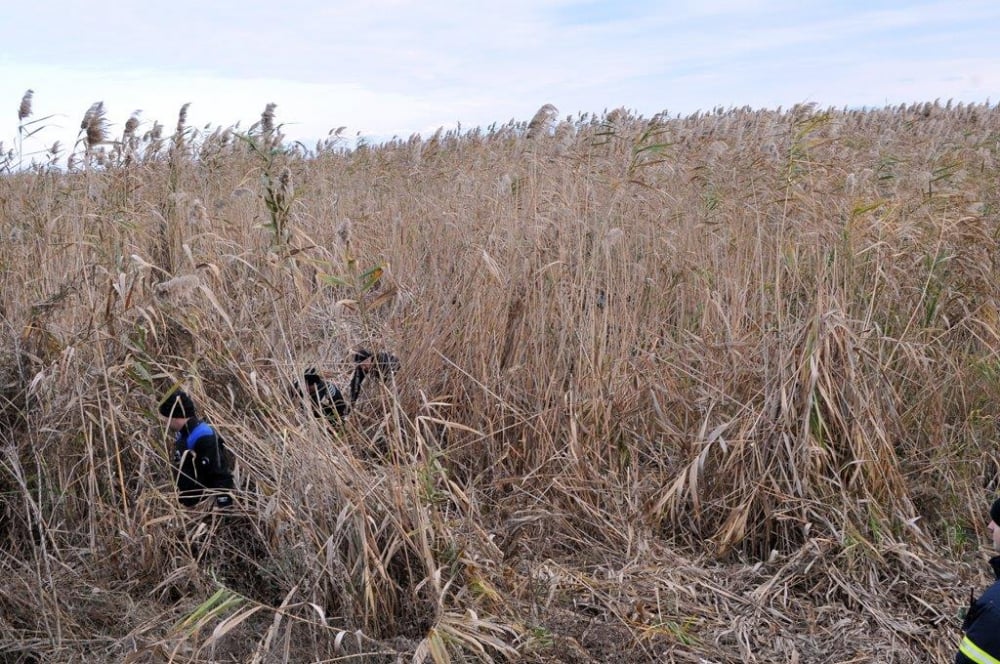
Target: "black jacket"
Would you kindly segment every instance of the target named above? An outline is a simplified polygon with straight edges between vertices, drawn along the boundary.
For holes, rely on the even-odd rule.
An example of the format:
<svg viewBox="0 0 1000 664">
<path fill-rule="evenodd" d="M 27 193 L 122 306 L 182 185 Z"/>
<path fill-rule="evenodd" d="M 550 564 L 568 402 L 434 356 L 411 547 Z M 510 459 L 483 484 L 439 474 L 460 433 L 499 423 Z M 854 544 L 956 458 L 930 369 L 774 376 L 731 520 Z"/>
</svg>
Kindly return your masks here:
<svg viewBox="0 0 1000 664">
<path fill-rule="evenodd" d="M 332 424 L 339 425 L 346 416 L 350 409 L 340 390 L 334 383 L 325 380 L 311 367 L 305 372 L 304 377 L 307 391 L 313 405 L 313 411 L 316 417 L 324 417 Z M 297 389 L 301 392 L 301 388 L 296 384 Z"/>
<path fill-rule="evenodd" d="M 189 419 L 185 425 L 175 436 L 173 459 L 173 471 L 180 502 L 186 506 L 193 506 L 209 495 L 215 495 L 220 506 L 229 505 L 231 498 L 226 491 L 233 489 L 233 479 L 220 437 L 210 426 L 193 417 Z"/>
<path fill-rule="evenodd" d="M 992 664 L 1000 660 L 1000 556 L 996 556 L 989 561 L 997 580 L 977 599 L 972 600 L 962 627 L 965 634 L 955 660 L 956 664 Z"/>
</svg>

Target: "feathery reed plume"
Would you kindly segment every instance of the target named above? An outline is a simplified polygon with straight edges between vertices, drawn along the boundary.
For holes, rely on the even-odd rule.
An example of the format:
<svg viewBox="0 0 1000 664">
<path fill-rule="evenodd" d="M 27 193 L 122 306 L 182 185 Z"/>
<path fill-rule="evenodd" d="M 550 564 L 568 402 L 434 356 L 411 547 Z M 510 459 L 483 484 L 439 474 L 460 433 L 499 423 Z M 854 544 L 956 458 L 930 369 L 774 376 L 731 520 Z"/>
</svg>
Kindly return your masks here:
<svg viewBox="0 0 1000 664">
<path fill-rule="evenodd" d="M 84 135 L 83 139 L 85 144 L 85 148 L 89 151 L 106 140 L 106 136 L 108 124 L 106 117 L 106 111 L 103 101 L 93 103 L 86 113 L 80 125 L 81 131 Z"/>
<path fill-rule="evenodd" d="M 135 132 L 139 125 L 139 120 L 138 116 L 141 111 L 135 111 L 125 123 L 124 131 L 124 135 L 127 139 L 131 139 L 135 137 Z"/>
<path fill-rule="evenodd" d="M 182 105 L 178 115 L 178 121 L 176 127 L 176 135 L 182 135 L 186 127 L 188 111 L 191 102 L 189 102 Z"/>
<path fill-rule="evenodd" d="M 527 129 L 526 138 L 532 139 L 544 134 L 548 131 L 552 123 L 558 114 L 558 110 L 554 105 L 547 103 L 540 108 L 529 123 Z"/>
<path fill-rule="evenodd" d="M 202 229 L 206 228 L 210 221 L 207 210 L 201 199 L 195 198 L 191 203 L 189 219 L 189 224 L 195 227 Z"/>
<path fill-rule="evenodd" d="M 271 134 L 274 130 L 274 125 L 275 111 L 277 104 L 273 103 L 268 103 L 261 115 L 260 127 L 263 134 Z"/>
<path fill-rule="evenodd" d="M 341 242 L 345 247 L 350 244 L 352 229 L 352 223 L 349 218 L 345 218 L 337 227 L 337 235 Z"/>
<path fill-rule="evenodd" d="M 159 122 L 154 120 L 152 127 L 142 135 L 142 142 L 146 144 L 143 150 L 143 157 L 146 159 L 154 158 L 159 154 L 163 146 L 163 132 L 164 126 Z"/>
<path fill-rule="evenodd" d="M 29 126 L 39 121 L 25 122 L 32 114 L 33 89 L 28 89 L 23 96 L 18 109 L 18 120 L 17 147 L 19 168 L 23 165 L 24 149 L 23 143 L 25 138 L 30 136 L 39 130 L 29 131 Z M 13 158 L 13 151 L 5 161 L 12 162 Z"/>
<path fill-rule="evenodd" d="M 143 137 L 143 141 L 155 142 L 160 141 L 162 138 L 163 125 L 156 121 L 155 120 L 152 127 Z"/>
<path fill-rule="evenodd" d="M 22 121 L 31 116 L 32 113 L 33 89 L 28 89 L 23 96 L 18 109 L 18 120 Z"/>
<path fill-rule="evenodd" d="M 47 151 L 48 161 L 49 166 L 55 166 L 60 158 L 61 146 L 60 141 L 55 141 Z"/>
<path fill-rule="evenodd" d="M 201 281 L 197 275 L 192 274 L 175 277 L 170 279 L 156 284 L 153 288 L 155 295 L 162 297 L 182 297 L 190 294 L 201 285 Z"/>
<path fill-rule="evenodd" d="M 176 191 L 178 174 L 177 170 L 182 160 L 188 155 L 188 145 L 187 140 L 189 136 L 193 136 L 193 131 L 187 128 L 188 110 L 191 102 L 182 105 L 179 111 L 175 132 L 172 137 L 171 145 L 168 150 L 171 168 L 170 185 L 172 190 Z"/>
<path fill-rule="evenodd" d="M 290 203 L 294 195 L 294 189 L 291 170 L 286 165 L 282 170 L 279 176 L 278 185 L 278 197 L 281 203 L 286 206 Z"/>
<path fill-rule="evenodd" d="M 140 123 L 139 116 L 140 111 L 137 110 L 129 117 L 124 126 L 121 151 L 125 159 L 130 162 L 138 146 L 138 137 L 135 135 Z"/>
</svg>

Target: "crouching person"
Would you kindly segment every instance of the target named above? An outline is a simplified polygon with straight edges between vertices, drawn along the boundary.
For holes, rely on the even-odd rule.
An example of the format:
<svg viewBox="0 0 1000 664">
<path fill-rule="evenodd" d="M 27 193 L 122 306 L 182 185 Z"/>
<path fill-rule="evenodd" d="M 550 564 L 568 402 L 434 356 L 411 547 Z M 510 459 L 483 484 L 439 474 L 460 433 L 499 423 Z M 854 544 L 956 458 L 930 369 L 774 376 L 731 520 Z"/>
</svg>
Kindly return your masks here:
<svg viewBox="0 0 1000 664">
<path fill-rule="evenodd" d="M 187 507 L 193 507 L 206 498 L 213 497 L 217 507 L 226 508 L 231 506 L 233 501 L 231 493 L 234 487 L 231 469 L 227 461 L 222 440 L 212 427 L 198 418 L 193 402 L 188 394 L 178 388 L 170 393 L 159 405 L 159 413 L 164 419 L 170 431 L 174 432 L 173 473 L 180 503 Z"/>
<path fill-rule="evenodd" d="M 1000 664 L 1000 556 L 995 556 L 988 561 L 997 580 L 977 599 L 972 597 L 962 628 L 964 635 L 955 658 L 956 664 Z M 989 528 L 994 549 L 1000 549 L 1000 498 L 991 505 Z"/>
</svg>

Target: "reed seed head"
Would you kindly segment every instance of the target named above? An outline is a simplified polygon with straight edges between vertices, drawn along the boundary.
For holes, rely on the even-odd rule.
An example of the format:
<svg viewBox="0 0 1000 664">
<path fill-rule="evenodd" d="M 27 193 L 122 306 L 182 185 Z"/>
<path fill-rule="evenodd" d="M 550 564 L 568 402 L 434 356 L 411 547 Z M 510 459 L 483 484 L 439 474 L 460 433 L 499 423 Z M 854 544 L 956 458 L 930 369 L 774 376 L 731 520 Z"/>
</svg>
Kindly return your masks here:
<svg viewBox="0 0 1000 664">
<path fill-rule="evenodd" d="M 278 182 L 279 186 L 278 191 L 281 200 L 286 203 L 291 200 L 294 194 L 294 189 L 291 170 L 286 165 L 280 173 Z"/>
<path fill-rule="evenodd" d="M 124 133 L 126 137 L 130 138 L 135 136 L 135 132 L 139 125 L 139 111 L 135 111 L 125 123 Z"/>
<path fill-rule="evenodd" d="M 163 125 L 157 121 L 154 121 L 152 128 L 144 135 L 143 140 L 154 142 L 158 141 L 162 139 Z"/>
<path fill-rule="evenodd" d="M 349 218 L 345 218 L 337 227 L 337 234 L 342 244 L 346 246 L 349 245 L 351 239 L 352 223 Z"/>
<path fill-rule="evenodd" d="M 106 141 L 107 128 L 106 111 L 102 100 L 91 105 L 84 117 L 81 123 L 81 130 L 84 134 L 85 143 L 88 149 L 101 144 Z"/>
<path fill-rule="evenodd" d="M 558 114 L 558 110 L 554 105 L 547 103 L 538 110 L 528 125 L 527 132 L 527 138 L 531 139 L 546 133 L 552 124 Z"/>
<path fill-rule="evenodd" d="M 32 115 L 33 90 L 32 89 L 28 89 L 23 96 L 18 109 L 18 120 L 23 121 Z"/>
<path fill-rule="evenodd" d="M 274 130 L 275 111 L 277 104 L 273 103 L 268 103 L 261 115 L 261 121 L 260 126 L 263 133 L 268 134 L 272 133 Z"/>
<path fill-rule="evenodd" d="M 185 129 L 187 121 L 188 110 L 191 102 L 189 102 L 182 105 L 178 115 L 178 120 L 176 128 L 176 133 L 179 135 L 183 133 Z"/>
</svg>

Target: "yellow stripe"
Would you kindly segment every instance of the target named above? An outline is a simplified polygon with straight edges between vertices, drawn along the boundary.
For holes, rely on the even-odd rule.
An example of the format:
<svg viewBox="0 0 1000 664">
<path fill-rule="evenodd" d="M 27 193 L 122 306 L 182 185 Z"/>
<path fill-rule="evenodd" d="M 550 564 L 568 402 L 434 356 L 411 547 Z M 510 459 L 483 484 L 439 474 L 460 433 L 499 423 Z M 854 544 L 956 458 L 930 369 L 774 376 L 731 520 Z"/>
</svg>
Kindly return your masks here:
<svg viewBox="0 0 1000 664">
<path fill-rule="evenodd" d="M 1000 664 L 1000 660 L 992 656 L 977 646 L 974 642 L 970 640 L 968 636 L 964 636 L 960 646 L 960 652 L 977 664 Z"/>
</svg>

